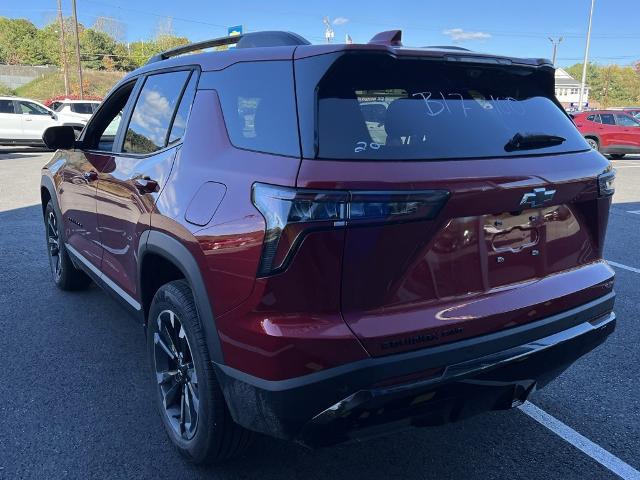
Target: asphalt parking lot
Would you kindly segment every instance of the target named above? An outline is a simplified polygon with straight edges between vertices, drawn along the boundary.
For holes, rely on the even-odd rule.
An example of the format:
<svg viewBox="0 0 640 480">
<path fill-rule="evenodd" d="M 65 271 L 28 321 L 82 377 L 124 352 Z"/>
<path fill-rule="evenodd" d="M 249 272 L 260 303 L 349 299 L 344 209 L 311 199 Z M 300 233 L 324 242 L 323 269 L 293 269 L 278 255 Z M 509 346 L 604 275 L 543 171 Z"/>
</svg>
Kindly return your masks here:
<svg viewBox="0 0 640 480">
<path fill-rule="evenodd" d="M 556 429 L 555 433 L 522 410 L 489 413 L 458 424 L 397 434 L 365 442 L 312 451 L 284 442 L 260 437 L 244 457 L 222 466 L 203 468 L 187 465 L 169 444 L 155 409 L 142 331 L 117 304 L 95 286 L 80 294 L 57 291 L 50 280 L 39 203 L 39 170 L 51 154 L 44 152 L 0 150 L 0 306 L 0 478 L 161 478 L 270 479 L 274 478 L 335 479 L 347 478 L 464 479 L 575 479 L 640 478 L 640 385 L 640 331 L 638 327 L 640 275 L 640 156 L 613 162 L 618 170 L 617 191 L 611 212 L 605 257 L 614 263 L 616 274 L 618 328 L 604 345 L 581 360 L 549 386 L 533 395 L 531 402 L 559 423 L 546 423 Z"/>
</svg>

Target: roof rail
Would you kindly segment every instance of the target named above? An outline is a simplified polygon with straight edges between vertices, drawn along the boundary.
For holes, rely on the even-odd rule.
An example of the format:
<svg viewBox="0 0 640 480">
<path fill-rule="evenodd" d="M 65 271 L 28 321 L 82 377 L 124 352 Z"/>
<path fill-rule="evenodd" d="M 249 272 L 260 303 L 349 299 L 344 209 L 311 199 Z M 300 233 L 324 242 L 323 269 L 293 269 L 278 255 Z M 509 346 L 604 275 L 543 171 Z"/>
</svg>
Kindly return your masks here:
<svg viewBox="0 0 640 480">
<path fill-rule="evenodd" d="M 301 36 L 291 32 L 281 31 L 264 31 L 260 32 L 252 32 L 239 35 L 227 36 L 179 46 L 154 55 L 148 60 L 147 64 L 153 63 L 184 54 L 215 47 L 236 44 L 236 48 L 247 48 L 281 46 L 307 45 L 311 44 Z"/>
<path fill-rule="evenodd" d="M 446 50 L 465 51 L 470 51 L 472 50 L 462 47 L 458 46 L 438 45 L 429 45 L 431 46 L 426 46 L 421 48 L 428 49 L 439 49 Z"/>
</svg>

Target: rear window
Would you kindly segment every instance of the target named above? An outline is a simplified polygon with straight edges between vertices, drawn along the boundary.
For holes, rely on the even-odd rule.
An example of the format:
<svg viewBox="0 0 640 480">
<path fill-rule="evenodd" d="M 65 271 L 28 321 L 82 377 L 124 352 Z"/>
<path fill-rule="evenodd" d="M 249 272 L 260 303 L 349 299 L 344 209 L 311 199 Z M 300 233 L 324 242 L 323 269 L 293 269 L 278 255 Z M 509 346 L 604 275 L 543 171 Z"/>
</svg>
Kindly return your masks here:
<svg viewBox="0 0 640 480">
<path fill-rule="evenodd" d="M 567 116 L 549 97 L 553 92 L 553 78 L 551 73 L 524 67 L 507 67 L 416 59 L 395 59 L 387 55 L 345 55 L 338 58 L 319 83 L 317 90 L 316 149 L 318 158 L 375 160 L 436 159 L 512 156 L 527 154 L 554 153 L 583 150 L 589 148 Z"/>
<path fill-rule="evenodd" d="M 292 61 L 260 61 L 254 62 L 238 63 L 219 72 L 208 72 L 203 75 L 202 88 L 212 88 L 216 90 L 220 99 L 227 131 L 231 142 L 235 147 L 262 152 L 291 156 L 300 156 L 293 78 Z"/>
</svg>

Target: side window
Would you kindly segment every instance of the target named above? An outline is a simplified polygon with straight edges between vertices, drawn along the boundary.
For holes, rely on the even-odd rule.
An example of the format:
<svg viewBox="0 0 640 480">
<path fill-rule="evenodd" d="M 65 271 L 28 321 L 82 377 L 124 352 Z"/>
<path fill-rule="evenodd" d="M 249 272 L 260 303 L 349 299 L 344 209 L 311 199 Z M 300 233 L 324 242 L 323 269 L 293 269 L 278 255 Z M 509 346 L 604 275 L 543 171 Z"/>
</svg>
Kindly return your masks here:
<svg viewBox="0 0 640 480">
<path fill-rule="evenodd" d="M 156 74 L 148 76 L 135 104 L 126 133 L 123 148 L 124 152 L 145 154 L 154 152 L 163 148 L 167 145 L 168 134 L 172 119 L 185 83 L 191 71 L 177 71 L 173 72 Z"/>
<path fill-rule="evenodd" d="M 136 84 L 135 80 L 124 85 L 117 90 L 106 99 L 102 107 L 91 119 L 85 129 L 85 133 L 83 139 L 83 147 L 88 150 L 113 151 L 113 147 L 115 139 L 125 107 Z"/>
<path fill-rule="evenodd" d="M 25 114 L 34 115 L 49 115 L 48 110 L 41 106 L 31 102 L 20 101 L 19 106 L 21 113 Z"/>
<path fill-rule="evenodd" d="M 254 62 L 240 63 L 227 68 L 220 72 L 212 72 L 205 83 L 210 88 L 216 89 L 220 98 L 225 122 L 231 143 L 236 147 L 263 152 L 299 157 L 300 153 L 295 103 L 292 65 L 290 61 L 260 61 Z"/>
<path fill-rule="evenodd" d="M 55 101 L 57 102 L 53 102 L 50 106 L 51 109 L 57 112 L 61 106 L 62 104 L 61 102 Z"/>
<path fill-rule="evenodd" d="M 0 113 L 6 113 L 13 114 L 15 113 L 13 100 L 0 100 Z"/>
<path fill-rule="evenodd" d="M 92 114 L 93 112 L 92 104 L 88 103 L 72 103 L 71 106 L 71 111 L 75 113 L 82 114 Z"/>
<path fill-rule="evenodd" d="M 640 126 L 640 124 L 632 118 L 629 116 L 622 114 L 615 114 L 615 120 L 617 125 L 627 127 L 636 127 Z"/>
<path fill-rule="evenodd" d="M 182 139 L 186 129 L 186 126 L 192 103 L 195 95 L 197 79 L 197 74 L 194 72 L 191 76 L 190 80 L 183 93 L 171 127 L 171 131 L 169 136 L 168 143 L 170 145 L 175 143 Z"/>
<path fill-rule="evenodd" d="M 600 115 L 601 119 L 601 122 L 604 124 L 611 125 L 615 125 L 614 117 L 613 114 L 602 114 Z"/>
</svg>

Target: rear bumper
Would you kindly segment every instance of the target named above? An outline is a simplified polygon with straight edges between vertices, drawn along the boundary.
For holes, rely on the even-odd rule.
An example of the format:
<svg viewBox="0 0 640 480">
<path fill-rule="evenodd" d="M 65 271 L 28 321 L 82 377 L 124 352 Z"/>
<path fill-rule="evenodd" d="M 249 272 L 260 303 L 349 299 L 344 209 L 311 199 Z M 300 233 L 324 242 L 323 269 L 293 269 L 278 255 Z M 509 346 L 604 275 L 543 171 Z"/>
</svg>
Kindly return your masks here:
<svg viewBox="0 0 640 480">
<path fill-rule="evenodd" d="M 292 439 L 311 446 L 321 446 L 379 434 L 409 426 L 435 425 L 455 421 L 483 411 L 511 408 L 523 402 L 531 392 L 553 379 L 579 358 L 603 342 L 615 327 L 615 316 L 612 312 L 615 296 L 613 292 L 577 308 L 525 325 L 483 336 L 416 351 L 379 358 L 371 358 L 301 377 L 280 381 L 269 381 L 257 378 L 226 366 L 214 364 L 233 418 L 247 428 L 278 437 Z"/>
</svg>

